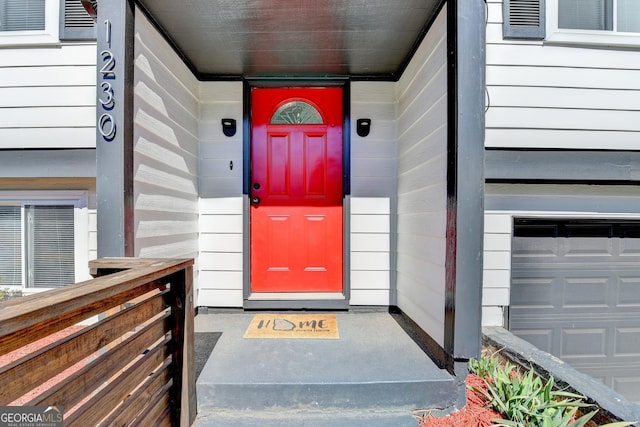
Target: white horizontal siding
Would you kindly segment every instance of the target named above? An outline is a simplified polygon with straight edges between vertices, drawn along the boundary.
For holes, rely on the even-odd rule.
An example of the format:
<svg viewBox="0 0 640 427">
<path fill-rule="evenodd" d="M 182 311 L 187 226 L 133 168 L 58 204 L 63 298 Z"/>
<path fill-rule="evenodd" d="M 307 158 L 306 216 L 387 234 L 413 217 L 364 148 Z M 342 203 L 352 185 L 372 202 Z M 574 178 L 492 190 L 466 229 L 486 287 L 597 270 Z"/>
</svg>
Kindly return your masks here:
<svg viewBox="0 0 640 427">
<path fill-rule="evenodd" d="M 640 131 L 640 58 L 635 50 L 608 48 L 594 49 L 584 45 L 563 46 L 542 41 L 504 40 L 502 36 L 502 1 L 492 1 L 488 3 L 489 17 L 487 27 L 487 105 L 485 143 L 487 147 L 595 149 L 637 150 Z"/>
<path fill-rule="evenodd" d="M 0 57 L 0 139 L 3 149 L 18 148 L 95 148 L 95 116 L 96 48 L 94 43 L 88 45 L 66 45 L 47 48 L 3 48 Z"/>
<path fill-rule="evenodd" d="M 512 221 L 511 215 L 500 212 L 486 211 L 484 217 L 484 228 L 483 279 L 483 293 L 482 297 L 483 311 L 483 317 L 482 324 L 486 326 L 503 326 L 503 320 L 502 313 L 505 307 L 509 305 L 509 296 L 511 276 L 511 255 Z"/>
<path fill-rule="evenodd" d="M 231 197 L 229 198 L 201 198 L 199 202 L 200 217 L 199 222 L 200 235 L 199 242 L 199 291 L 197 306 L 224 307 L 243 307 L 243 254 L 244 250 L 243 219 L 243 197 Z"/>
<path fill-rule="evenodd" d="M 554 88 L 600 89 L 623 90 L 640 90 L 640 70 L 612 69 L 601 68 L 597 69 L 566 67 L 538 67 L 533 64 L 516 67 L 506 64 L 487 65 L 486 78 L 491 95 L 493 87 L 502 87 L 509 88 L 513 87 Z"/>
<path fill-rule="evenodd" d="M 95 127 L 75 128 L 66 127 L 54 128 L 6 128 L 0 128 L 0 139 L 3 143 L 3 147 L 24 149 L 31 148 L 95 148 Z"/>
<path fill-rule="evenodd" d="M 72 112 L 66 107 L 38 107 L 4 108 L 0 111 L 2 115 L 0 123 L 4 123 L 4 127 L 19 128 L 52 128 L 59 127 L 72 128 L 79 127 L 95 119 L 95 106 L 87 106 L 75 107 Z"/>
<path fill-rule="evenodd" d="M 445 262 L 446 244 L 447 110 L 446 43 L 446 6 L 437 18 L 397 85 L 398 107 L 398 170 L 397 233 L 397 305 L 440 345 L 444 344 Z"/>
<path fill-rule="evenodd" d="M 523 44 L 502 43 L 498 44 L 488 44 L 487 49 L 486 63 L 490 66 L 496 65 L 521 66 L 552 67 L 586 69 L 636 70 L 640 68 L 640 59 L 634 51 L 611 49 L 591 49 L 587 47 L 543 45 L 541 43 L 535 44 Z"/>
<path fill-rule="evenodd" d="M 390 219 L 391 207 L 389 198 L 354 197 L 350 199 L 351 222 L 350 245 L 350 305 L 380 305 L 387 306 L 390 302 L 391 247 L 390 238 Z"/>
<path fill-rule="evenodd" d="M 0 68 L 0 88 L 25 87 L 40 87 L 59 86 L 63 87 L 86 86 L 93 85 L 95 88 L 96 80 L 96 69 L 95 65 L 84 65 L 80 66 L 66 65 L 51 66 L 49 65 L 43 65 L 39 67 L 22 68 L 20 67 L 6 68 Z"/>
<path fill-rule="evenodd" d="M 95 197 L 95 193 L 92 196 L 93 199 L 90 205 L 88 216 L 88 244 L 89 252 L 88 259 L 91 260 L 97 259 L 97 211 Z"/>
<path fill-rule="evenodd" d="M 81 107 L 94 106 L 96 99 L 96 88 L 92 85 L 85 86 L 77 86 L 71 89 L 63 86 L 9 87 L 0 89 L 3 95 L 0 99 L 0 108 L 18 107 L 23 108 L 33 108 L 34 104 L 40 107 Z"/>
<path fill-rule="evenodd" d="M 5 67 L 40 67 L 46 64 L 50 66 L 80 66 L 87 65 L 95 67 L 96 59 L 96 47 L 95 43 L 90 43 L 86 44 L 65 45 L 48 48 L 35 48 L 31 47 L 25 48 L 7 48 L 3 47 L 0 57 L 0 68 Z"/>
<path fill-rule="evenodd" d="M 199 212 L 197 183 L 198 171 L 198 105 L 196 79 L 139 10 L 136 15 L 134 87 L 134 203 L 135 249 L 136 256 L 151 257 L 197 258 L 198 248 L 198 218 Z"/>
<path fill-rule="evenodd" d="M 486 115 L 487 121 L 491 121 L 493 127 L 502 128 L 570 130 L 577 129 L 588 129 L 600 131 L 625 131 L 640 132 L 640 111 L 615 111 L 560 108 L 549 109 L 543 108 L 525 108 L 491 107 Z M 606 147 L 604 143 L 602 148 Z"/>
<path fill-rule="evenodd" d="M 640 110 L 640 90 L 635 91 L 626 89 L 615 90 L 598 88 L 579 88 L 533 87 L 529 86 L 521 87 L 507 87 L 497 86 L 492 88 L 491 95 L 491 107 L 514 108 L 556 109 L 559 105 L 558 98 L 562 100 L 562 108 L 578 110 L 615 110 L 620 109 L 633 111 Z"/>
</svg>

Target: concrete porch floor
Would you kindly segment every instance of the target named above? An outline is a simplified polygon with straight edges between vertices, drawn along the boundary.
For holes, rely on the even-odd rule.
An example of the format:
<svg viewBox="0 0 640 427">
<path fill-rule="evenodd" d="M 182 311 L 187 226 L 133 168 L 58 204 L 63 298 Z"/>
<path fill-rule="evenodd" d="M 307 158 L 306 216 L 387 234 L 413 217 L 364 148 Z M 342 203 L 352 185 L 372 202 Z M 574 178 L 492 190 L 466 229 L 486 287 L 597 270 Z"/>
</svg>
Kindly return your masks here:
<svg viewBox="0 0 640 427">
<path fill-rule="evenodd" d="M 195 319 L 195 332 L 222 332 L 197 381 L 198 416 L 195 426 L 209 426 L 297 426 L 367 426 L 394 427 L 419 425 L 411 413 L 416 409 L 437 408 L 450 408 L 455 405 L 458 392 L 455 379 L 445 371 L 438 368 L 433 362 L 412 340 L 387 311 L 374 311 L 337 312 L 340 340 L 280 339 L 244 339 L 243 335 L 255 313 L 238 311 L 200 314 Z"/>
</svg>

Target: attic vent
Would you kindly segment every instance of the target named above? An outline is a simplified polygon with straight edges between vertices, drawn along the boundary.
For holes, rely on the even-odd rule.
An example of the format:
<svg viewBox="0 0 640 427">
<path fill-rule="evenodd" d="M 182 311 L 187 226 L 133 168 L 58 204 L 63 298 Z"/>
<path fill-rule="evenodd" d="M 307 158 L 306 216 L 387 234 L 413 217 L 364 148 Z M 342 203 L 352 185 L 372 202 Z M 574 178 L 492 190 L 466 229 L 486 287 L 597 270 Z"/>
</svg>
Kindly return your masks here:
<svg viewBox="0 0 640 427">
<path fill-rule="evenodd" d="M 80 0 L 65 0 L 61 2 L 61 15 L 65 18 L 61 20 L 60 37 L 62 39 L 71 40 L 92 39 L 96 39 L 95 28 L 95 24 L 93 20 L 85 10 Z"/>
<path fill-rule="evenodd" d="M 518 26 L 532 26 L 536 27 L 539 26 L 540 20 L 540 16 L 539 1 L 516 0 L 512 0 L 509 12 L 509 18 L 511 25 Z"/>
<path fill-rule="evenodd" d="M 545 4 L 544 0 L 504 0 L 503 7 L 503 16 L 504 20 L 503 29 L 503 38 L 545 39 Z"/>
<path fill-rule="evenodd" d="M 79 0 L 65 0 L 65 16 L 64 14 L 65 27 L 70 28 L 92 28 L 94 24 L 93 20 L 91 18 L 84 8 Z"/>
</svg>

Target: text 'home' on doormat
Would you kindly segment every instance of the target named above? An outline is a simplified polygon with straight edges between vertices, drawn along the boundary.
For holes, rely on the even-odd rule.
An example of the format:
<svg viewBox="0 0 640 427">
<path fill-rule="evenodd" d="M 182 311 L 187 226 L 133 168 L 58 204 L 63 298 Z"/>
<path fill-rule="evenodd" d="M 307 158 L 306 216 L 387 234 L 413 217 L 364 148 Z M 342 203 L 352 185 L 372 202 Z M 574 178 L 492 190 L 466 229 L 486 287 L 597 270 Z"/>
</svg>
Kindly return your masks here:
<svg viewBox="0 0 640 427">
<path fill-rule="evenodd" d="M 336 314 L 256 314 L 253 318 L 243 338 L 292 339 L 339 339 L 339 335 Z"/>
</svg>

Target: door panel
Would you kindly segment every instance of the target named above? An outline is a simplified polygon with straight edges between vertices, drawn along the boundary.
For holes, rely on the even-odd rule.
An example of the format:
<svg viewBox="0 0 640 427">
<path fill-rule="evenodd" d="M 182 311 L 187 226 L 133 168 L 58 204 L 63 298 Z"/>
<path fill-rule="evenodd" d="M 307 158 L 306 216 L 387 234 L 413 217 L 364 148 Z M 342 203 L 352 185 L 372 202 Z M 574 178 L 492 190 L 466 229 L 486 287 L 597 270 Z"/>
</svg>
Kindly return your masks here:
<svg viewBox="0 0 640 427">
<path fill-rule="evenodd" d="M 342 187 L 342 91 L 338 88 L 298 88 L 294 89 L 253 89 L 252 94 L 252 191 L 251 218 L 251 292 L 342 292 L 343 250 Z M 322 124 L 314 119 L 314 123 L 271 124 L 271 118 L 276 111 L 281 111 L 294 102 L 303 103 L 318 111 Z M 292 121 L 296 120 L 294 108 L 292 114 L 285 116 Z"/>
</svg>

